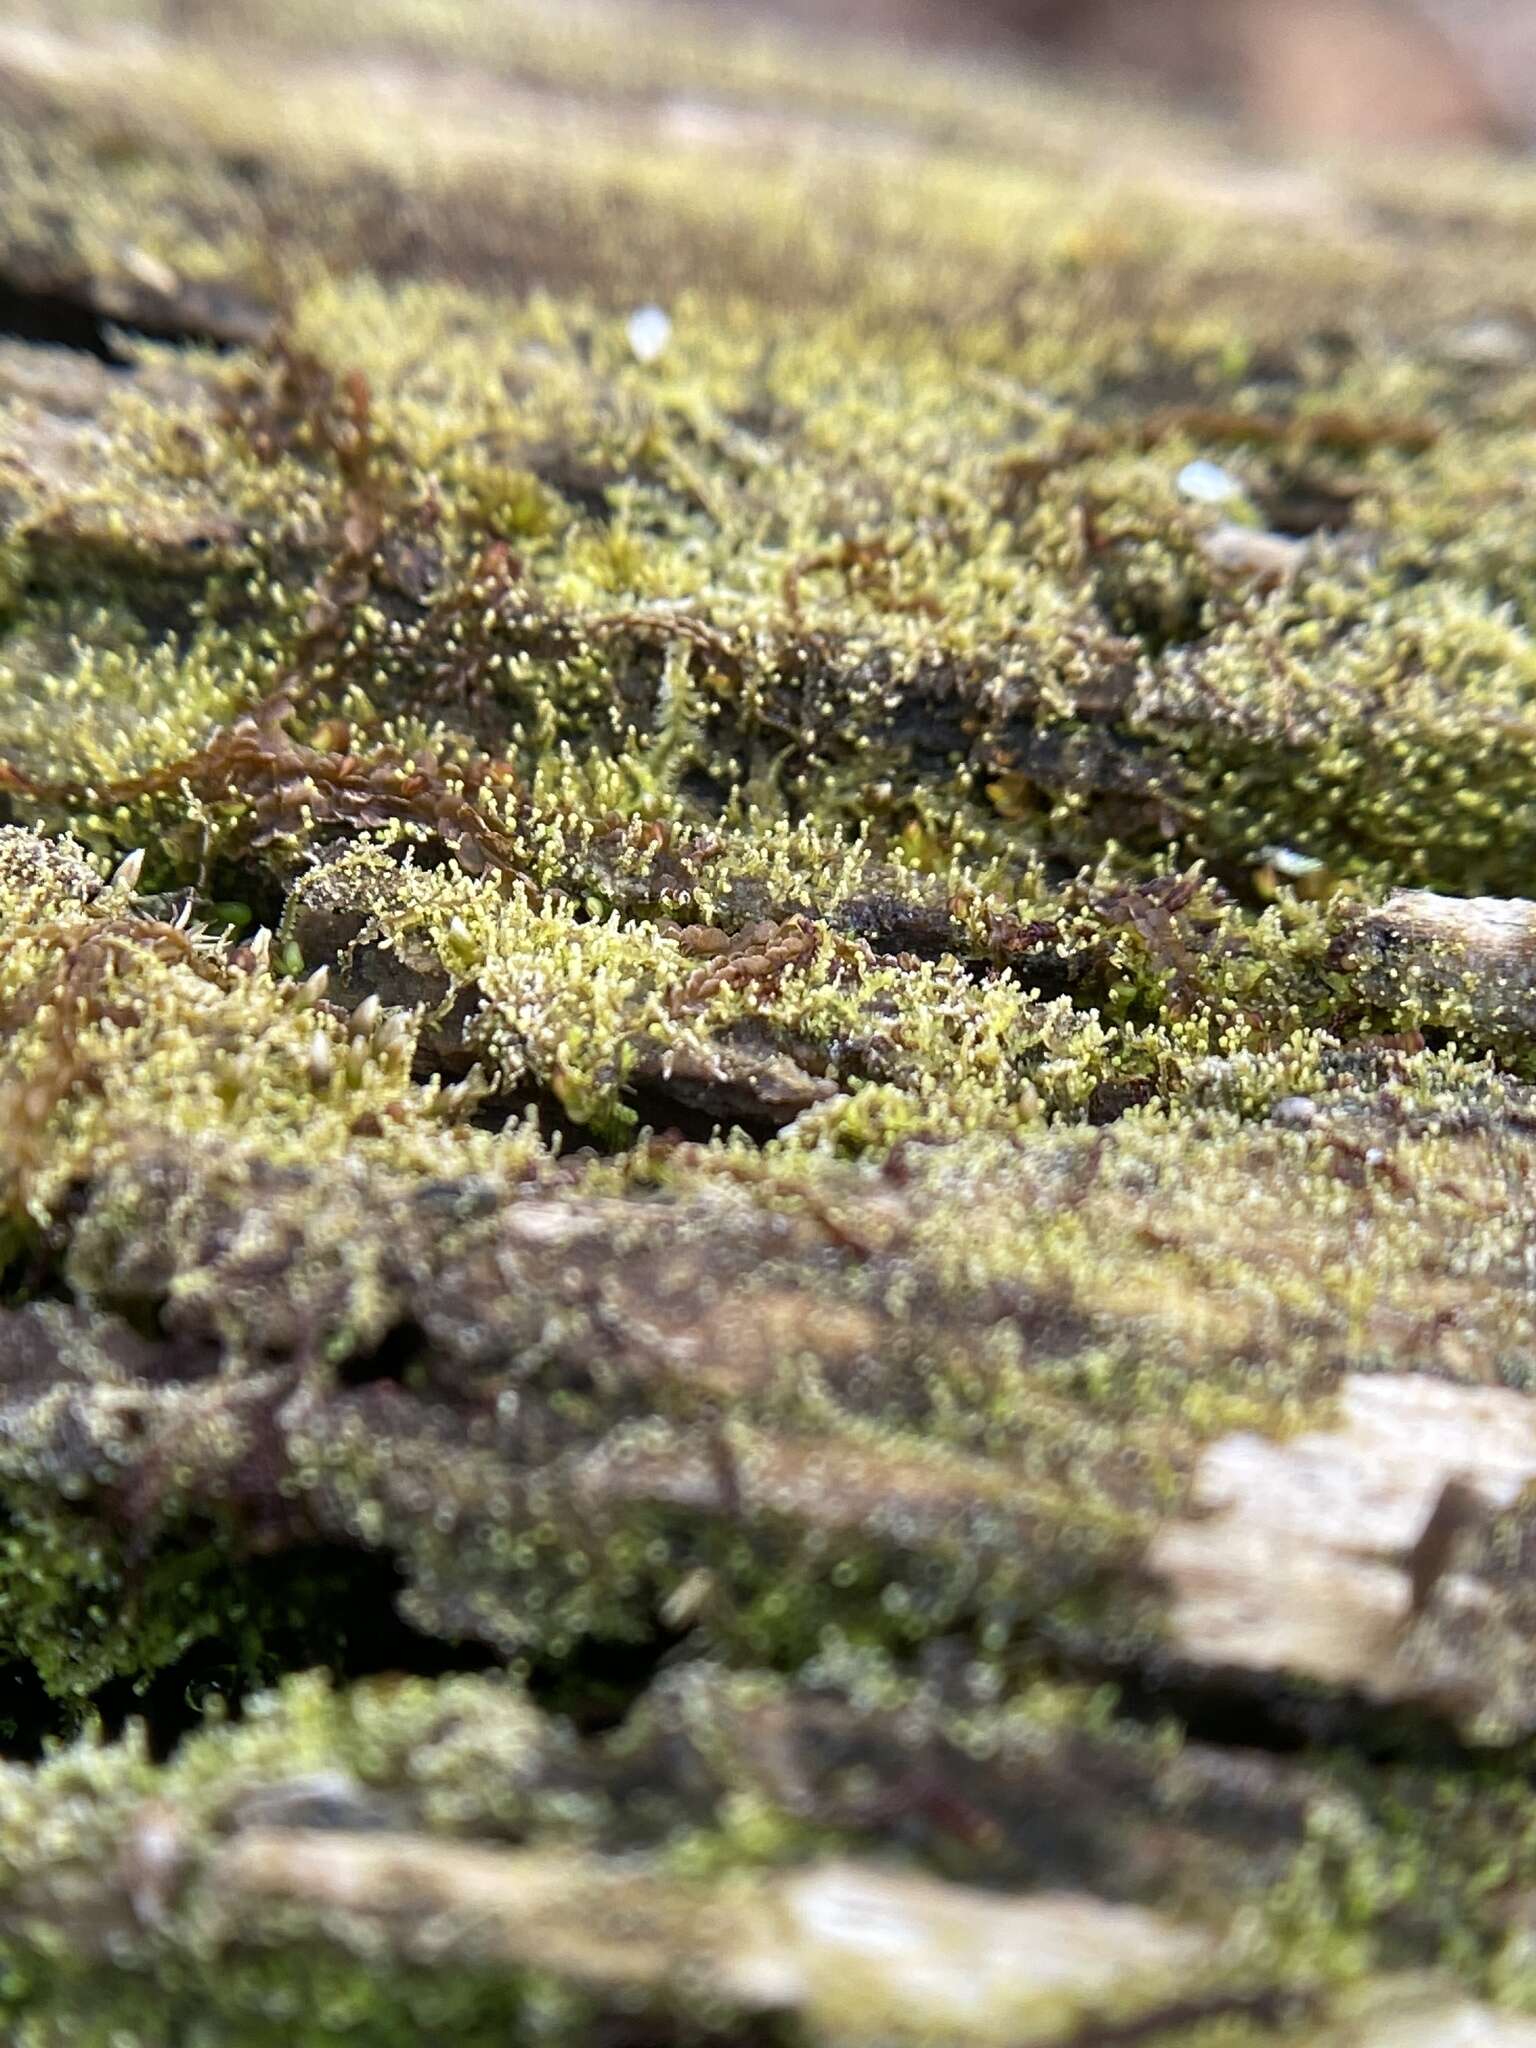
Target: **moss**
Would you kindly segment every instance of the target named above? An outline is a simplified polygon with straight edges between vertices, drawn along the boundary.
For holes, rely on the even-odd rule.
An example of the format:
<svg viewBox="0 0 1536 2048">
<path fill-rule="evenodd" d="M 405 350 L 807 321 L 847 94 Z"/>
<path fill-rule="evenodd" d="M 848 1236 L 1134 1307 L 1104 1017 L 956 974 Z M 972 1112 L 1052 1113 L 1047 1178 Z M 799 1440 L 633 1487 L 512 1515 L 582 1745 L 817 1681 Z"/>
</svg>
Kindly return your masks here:
<svg viewBox="0 0 1536 2048">
<path fill-rule="evenodd" d="M 1320 1458 L 1362 1378 L 1459 1388 L 1519 1473 L 1532 1366 L 1528 917 L 1450 896 L 1526 888 L 1531 870 L 1528 172 L 1353 165 L 1288 191 L 1212 137 L 1102 112 L 1045 87 L 719 34 L 682 13 L 645 47 L 609 12 L 295 8 L 155 7 L 77 0 L 9 37 L 0 166 L 6 297 L 90 345 L 0 347 L 0 1587 L 17 1748 L 137 1699 L 153 1733 L 73 1745 L 0 1783 L 0 2005 L 17 2040 L 353 2040 L 886 2041 L 923 2023 L 823 1943 L 846 1914 L 892 1914 L 943 1985 L 954 1918 L 1071 1910 L 1085 1976 L 998 1991 L 924 2039 L 1327 2039 L 1427 1965 L 1457 1994 L 1530 2007 L 1526 1503 L 1512 1493 L 1350 1563 L 1403 1593 L 1389 1661 L 1359 1687 L 1192 1650 L 1158 1536 L 1202 1523 L 1221 1456 Z M 1057 1922 L 1021 1921 L 1002 1951 L 1077 1954 Z M 1193 462 L 1225 473 L 1220 506 L 1187 492 Z M 635 347 L 631 314 L 659 304 L 661 350 Z"/>
<path fill-rule="evenodd" d="M 1201 1967 L 1151 2038 L 1183 2039 L 1203 2013 L 1241 2038 L 1241 2014 L 1319 2021 L 1340 1994 L 1341 2013 L 1360 2008 L 1405 1960 L 1485 1984 L 1505 1970 L 1496 1900 L 1529 1863 L 1518 1768 L 1483 1772 L 1476 1787 L 1417 1767 L 1359 1768 L 1253 1756 L 1238 1770 L 1223 1752 L 1117 1722 L 1111 1702 L 1038 1681 L 1004 1709 L 942 1696 L 846 1645 L 828 1651 L 810 1691 L 698 1669 L 665 1685 L 617 1732 L 580 1743 L 499 1678 L 364 1685 L 341 1697 L 312 1676 L 252 1702 L 245 1721 L 194 1736 L 166 1768 L 153 1768 L 136 1739 L 64 1749 L 29 1777 L 12 1769 L 0 1793 L 1 1849 L 8 1872 L 6 2008 L 39 2039 L 101 2003 L 133 2039 L 159 2015 L 205 2027 L 211 2040 L 360 2039 L 452 2022 L 472 2042 L 507 2028 L 566 2041 L 615 2022 L 690 2041 L 742 2023 L 708 1996 L 718 1927 L 697 1902 L 781 1895 L 900 1818 L 905 1858 L 930 1870 L 981 1872 L 1014 1888 L 1088 1885 L 1123 1903 L 1148 1895 L 1186 1926 L 1232 1929 L 1217 1968 Z M 424 1967 L 409 1932 L 410 1890 L 474 1873 L 489 1934 L 501 1909 L 492 1882 L 532 1876 L 526 1843 L 546 1844 L 546 1953 L 574 1958 L 567 1859 L 585 1859 L 594 1886 L 646 1868 L 657 1900 L 695 1901 L 696 1924 L 614 1925 L 583 1966 L 489 1971 L 473 1962 L 475 1934 L 444 1919 L 438 1938 L 457 1960 L 452 1976 Z M 347 1857 L 358 1887 L 346 1914 L 303 1905 L 304 1857 Z M 278 1855 L 292 1858 L 293 1894 L 248 1898 L 233 1947 L 230 1894 Z M 396 1906 L 381 1911 L 366 1869 L 369 1846 L 395 1863 Z M 74 1914 L 83 1954 L 59 1949 L 47 1916 Z M 623 1943 L 660 1939 L 632 1982 Z M 787 1924 L 774 1935 L 783 1972 L 797 1953 Z M 85 1958 L 111 1952 L 115 1975 Z"/>
</svg>

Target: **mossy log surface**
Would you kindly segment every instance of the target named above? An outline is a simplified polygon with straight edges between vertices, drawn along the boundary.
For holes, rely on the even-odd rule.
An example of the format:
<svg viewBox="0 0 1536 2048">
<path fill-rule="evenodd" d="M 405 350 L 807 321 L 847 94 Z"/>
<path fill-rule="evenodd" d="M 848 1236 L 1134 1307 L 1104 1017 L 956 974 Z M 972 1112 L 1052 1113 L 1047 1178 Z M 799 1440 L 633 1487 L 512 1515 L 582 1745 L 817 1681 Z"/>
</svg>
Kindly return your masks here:
<svg viewBox="0 0 1536 2048">
<path fill-rule="evenodd" d="M 1034 82 L 583 5 L 57 0 L 0 16 L 0 2027 L 21 2048 L 541 2042 L 552 2048 L 1415 2047 L 1536 2043 L 1536 897 L 1536 169 L 1506 162 L 1289 166 Z"/>
</svg>

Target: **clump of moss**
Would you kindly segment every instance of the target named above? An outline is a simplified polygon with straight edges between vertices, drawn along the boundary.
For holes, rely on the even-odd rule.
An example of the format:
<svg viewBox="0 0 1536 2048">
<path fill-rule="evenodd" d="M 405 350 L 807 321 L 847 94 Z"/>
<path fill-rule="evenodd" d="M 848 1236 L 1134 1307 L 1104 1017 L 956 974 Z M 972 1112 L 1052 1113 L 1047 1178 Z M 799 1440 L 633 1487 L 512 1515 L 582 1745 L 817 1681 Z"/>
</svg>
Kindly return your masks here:
<svg viewBox="0 0 1536 2048">
<path fill-rule="evenodd" d="M 1121 2006 L 1153 2041 L 1187 2040 L 1192 2019 L 1224 2014 L 1231 2039 L 1288 1996 L 1297 2022 L 1365 2004 L 1406 1960 L 1496 1974 L 1502 1945 L 1487 1886 L 1495 1862 L 1512 1881 L 1530 1862 L 1522 1842 L 1489 1856 L 1517 1809 L 1512 1780 L 1489 1776 L 1450 1857 L 1434 1844 L 1465 1789 L 1419 1766 L 1359 1770 L 1256 1756 L 1237 1771 L 1220 1750 L 1118 1723 L 1110 1699 L 1039 1679 L 1005 1708 L 960 1695 L 982 1672 L 918 1686 L 877 1656 L 831 1641 L 810 1689 L 697 1668 L 664 1684 L 615 1732 L 581 1741 L 500 1678 L 366 1684 L 341 1697 L 311 1674 L 252 1701 L 242 1723 L 210 1728 L 157 1768 L 134 1733 L 113 1746 L 85 1741 L 0 1784 L 5 1935 L 13 1958 L 0 2001 L 42 2041 L 71 2013 L 109 2007 L 126 2040 L 146 2039 L 157 2015 L 197 2012 L 221 2040 L 385 2038 L 387 2026 L 450 2022 L 472 2043 L 512 2026 L 563 2041 L 621 2017 L 670 2038 L 707 2039 L 763 2024 L 762 2008 L 825 2039 L 858 2031 L 857 2014 L 820 1982 L 820 1944 L 838 1953 L 837 1924 L 796 1923 L 794 1899 L 897 1830 L 909 1875 L 885 1879 L 931 1950 L 925 2003 L 943 2009 L 945 1887 L 979 1874 L 1027 1899 L 1037 1887 L 1097 1889 L 1123 1914 L 1147 1899 L 1204 1957 L 1160 2013 L 1121 1990 Z M 929 2021 L 929 2038 L 963 2039 L 982 2022 L 973 1985 Z M 520 1898 L 541 1946 L 511 1969 L 492 1961 Z M 583 1897 L 626 1901 L 629 1918 L 583 1932 Z M 346 1909 L 326 1908 L 326 1871 L 347 1872 Z M 478 1915 L 454 1916 L 448 1901 L 473 1885 Z M 752 1972 L 719 1943 L 760 1944 Z M 48 1923 L 70 1914 L 76 1941 L 61 1949 Z M 998 1893 L 956 1889 L 973 1913 Z M 452 1975 L 430 1967 L 431 1952 L 453 1956 Z"/>
<path fill-rule="evenodd" d="M 982 1915 L 1068 1898 L 1117 1959 L 1110 1975 L 1042 1993 L 1003 2037 L 1304 2038 L 1432 1962 L 1464 1995 L 1528 2006 L 1525 1503 L 1425 1501 L 1426 1532 L 1360 1567 L 1402 1590 L 1391 1675 L 1244 1663 L 1192 1645 L 1159 1532 L 1231 1503 L 1212 1494 L 1234 1459 L 1299 1471 L 1366 1381 L 1442 1382 L 1519 1467 L 1532 1331 L 1528 885 L 1532 822 L 1527 178 L 1336 171 L 1278 219 L 1270 183 L 1170 125 L 1142 122 L 1125 165 L 1074 99 L 737 41 L 671 18 L 644 77 L 630 34 L 598 8 L 558 31 L 470 0 L 358 29 L 389 110 L 334 59 L 339 31 L 304 9 L 262 5 L 251 50 L 226 10 L 72 0 L 47 38 L 7 43 L 21 120 L 0 124 L 1 284 L 33 324 L 64 323 L 90 353 L 19 338 L 0 345 L 0 1610 L 20 1747 L 132 1698 L 166 1748 L 169 1692 L 249 1704 L 168 1759 L 87 1739 L 0 1784 L 0 2003 L 26 2039 L 843 2041 L 918 2024 L 784 1934 L 832 1858 L 883 1891 L 880 1912 Z M 547 1949 L 462 1888 L 562 1900 Z M 1127 1970 L 1137 1946 L 1181 1958 L 1183 1997 Z"/>
</svg>

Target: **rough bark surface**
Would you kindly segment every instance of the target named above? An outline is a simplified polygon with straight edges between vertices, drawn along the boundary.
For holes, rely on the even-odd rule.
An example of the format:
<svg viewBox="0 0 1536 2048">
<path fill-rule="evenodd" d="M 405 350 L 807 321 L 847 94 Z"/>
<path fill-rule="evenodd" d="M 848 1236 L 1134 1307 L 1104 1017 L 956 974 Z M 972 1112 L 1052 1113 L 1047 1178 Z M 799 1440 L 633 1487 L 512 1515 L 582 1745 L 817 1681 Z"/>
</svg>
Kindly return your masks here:
<svg viewBox="0 0 1536 2048">
<path fill-rule="evenodd" d="M 1529 493 L 1536 455 L 1536 176 L 1515 164 L 1285 169 L 1013 79 L 659 18 L 465 0 L 367 9 L 72 0 L 0 18 L 0 1804 L 0 2019 L 26 2048 L 323 2043 L 891 2044 L 1379 2048 L 1536 2042 L 1536 797 Z"/>
</svg>

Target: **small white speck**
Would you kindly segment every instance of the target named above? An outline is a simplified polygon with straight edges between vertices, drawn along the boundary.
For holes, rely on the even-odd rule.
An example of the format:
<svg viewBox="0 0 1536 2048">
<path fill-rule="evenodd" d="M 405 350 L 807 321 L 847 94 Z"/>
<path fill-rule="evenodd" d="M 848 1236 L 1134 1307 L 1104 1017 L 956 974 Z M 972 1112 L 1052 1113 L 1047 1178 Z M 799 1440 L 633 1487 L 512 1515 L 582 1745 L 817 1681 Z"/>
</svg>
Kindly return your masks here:
<svg viewBox="0 0 1536 2048">
<path fill-rule="evenodd" d="M 1324 872 L 1324 862 L 1290 846 L 1272 845 L 1261 848 L 1261 858 L 1283 878 L 1293 880 L 1314 876 Z"/>
<path fill-rule="evenodd" d="M 672 320 L 664 309 L 654 304 L 648 304 L 636 310 L 628 319 L 626 330 L 630 347 L 636 359 L 643 364 L 650 364 L 658 359 L 667 346 L 672 334 Z"/>
<path fill-rule="evenodd" d="M 1289 1096 L 1278 1101 L 1271 1110 L 1271 1120 L 1286 1128 L 1305 1129 L 1316 1121 L 1318 1114 L 1317 1106 L 1313 1100 L 1304 1096 Z"/>
<path fill-rule="evenodd" d="M 1220 504 L 1242 496 L 1242 486 L 1231 474 L 1213 462 L 1200 459 L 1187 464 L 1177 473 L 1176 486 L 1182 496 L 1194 501 L 1207 504 Z"/>
</svg>

